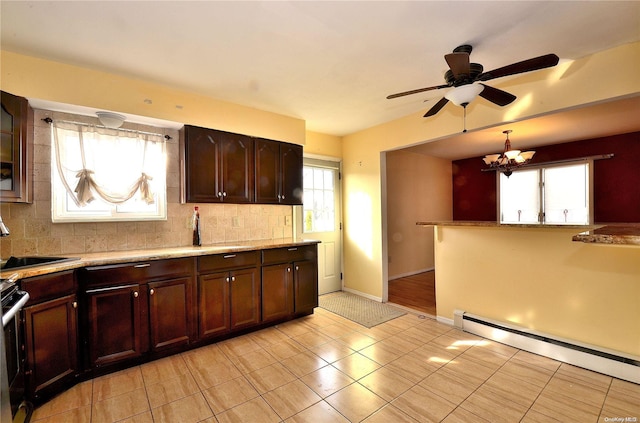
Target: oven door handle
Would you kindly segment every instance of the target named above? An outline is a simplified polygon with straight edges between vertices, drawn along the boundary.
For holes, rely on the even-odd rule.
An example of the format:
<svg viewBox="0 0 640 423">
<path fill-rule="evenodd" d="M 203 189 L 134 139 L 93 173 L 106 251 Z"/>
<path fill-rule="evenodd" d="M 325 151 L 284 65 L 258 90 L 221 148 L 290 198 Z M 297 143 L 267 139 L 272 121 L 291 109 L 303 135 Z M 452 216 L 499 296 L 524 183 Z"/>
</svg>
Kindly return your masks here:
<svg viewBox="0 0 640 423">
<path fill-rule="evenodd" d="M 2 316 L 2 322 L 3 328 L 9 323 L 22 308 L 30 298 L 28 293 L 23 291 L 17 291 L 22 294 L 21 298 L 8 310 Z"/>
</svg>

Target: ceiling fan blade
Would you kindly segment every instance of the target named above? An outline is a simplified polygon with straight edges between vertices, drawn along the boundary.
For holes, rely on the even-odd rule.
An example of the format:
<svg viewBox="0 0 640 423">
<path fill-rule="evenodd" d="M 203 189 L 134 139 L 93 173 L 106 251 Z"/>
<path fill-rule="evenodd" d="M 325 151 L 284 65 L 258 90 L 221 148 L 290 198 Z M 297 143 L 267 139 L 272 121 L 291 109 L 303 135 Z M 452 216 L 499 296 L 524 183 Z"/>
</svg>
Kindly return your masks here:
<svg viewBox="0 0 640 423">
<path fill-rule="evenodd" d="M 527 72 L 541 69 L 555 66 L 559 61 L 559 57 L 553 53 L 545 55 L 519 62 L 499 68 L 483 73 L 476 78 L 477 81 L 487 81 L 491 79 Z"/>
<path fill-rule="evenodd" d="M 455 53 L 446 54 L 445 59 L 451 70 L 453 74 L 456 79 L 462 75 L 470 75 L 470 70 L 469 53 L 465 52 L 453 52 Z"/>
<path fill-rule="evenodd" d="M 418 89 L 413 90 L 394 94 L 390 95 L 385 98 L 390 99 L 391 99 L 403 96 L 419 93 L 427 91 L 440 89 L 450 87 L 447 85 L 437 85 L 439 86 L 435 86 Z"/>
<path fill-rule="evenodd" d="M 504 106 L 509 104 L 515 100 L 516 96 L 507 92 L 484 84 L 479 84 L 484 86 L 483 91 L 479 95 L 489 101 L 500 106 Z"/>
<path fill-rule="evenodd" d="M 447 98 L 443 97 L 440 101 L 433 106 L 424 116 L 425 117 L 429 117 L 434 115 L 440 111 L 448 102 L 449 101 Z"/>
</svg>

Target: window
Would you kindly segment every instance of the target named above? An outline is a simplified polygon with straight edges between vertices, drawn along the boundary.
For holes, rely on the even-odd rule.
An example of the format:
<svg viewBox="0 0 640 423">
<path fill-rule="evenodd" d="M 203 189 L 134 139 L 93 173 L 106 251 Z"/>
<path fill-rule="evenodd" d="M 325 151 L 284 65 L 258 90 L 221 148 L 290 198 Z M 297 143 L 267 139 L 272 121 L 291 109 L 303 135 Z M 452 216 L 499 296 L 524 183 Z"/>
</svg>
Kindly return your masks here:
<svg viewBox="0 0 640 423">
<path fill-rule="evenodd" d="M 336 181 L 334 175 L 337 172 L 333 169 L 305 165 L 303 168 L 303 186 L 304 192 L 303 196 L 304 200 L 303 209 L 303 232 L 306 233 L 334 231 L 335 225 L 335 199 Z"/>
<path fill-rule="evenodd" d="M 111 129 L 70 122 L 54 121 L 52 125 L 52 222 L 151 220 L 166 220 L 166 171 L 165 142 L 161 135 L 129 130 Z"/>
<path fill-rule="evenodd" d="M 592 167 L 590 162 L 582 163 L 568 164 L 542 167 L 517 171 L 507 178 L 502 172 L 499 176 L 500 210 L 500 222 L 507 224 L 521 223 L 526 224 L 588 224 L 592 222 L 591 189 L 591 179 L 590 171 Z"/>
</svg>

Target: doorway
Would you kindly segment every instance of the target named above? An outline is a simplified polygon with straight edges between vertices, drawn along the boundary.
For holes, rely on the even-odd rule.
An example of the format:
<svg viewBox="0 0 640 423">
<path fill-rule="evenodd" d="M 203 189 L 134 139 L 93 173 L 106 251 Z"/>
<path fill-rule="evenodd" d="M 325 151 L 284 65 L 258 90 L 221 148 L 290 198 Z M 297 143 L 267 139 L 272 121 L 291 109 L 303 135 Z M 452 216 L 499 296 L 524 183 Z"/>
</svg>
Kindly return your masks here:
<svg viewBox="0 0 640 423">
<path fill-rule="evenodd" d="M 322 241 L 318 245 L 318 291 L 319 295 L 342 290 L 342 238 L 341 187 L 340 162 L 305 157 L 303 171 L 303 186 L 304 192 L 302 210 L 296 213 L 296 219 L 303 239 L 312 239 Z"/>
</svg>

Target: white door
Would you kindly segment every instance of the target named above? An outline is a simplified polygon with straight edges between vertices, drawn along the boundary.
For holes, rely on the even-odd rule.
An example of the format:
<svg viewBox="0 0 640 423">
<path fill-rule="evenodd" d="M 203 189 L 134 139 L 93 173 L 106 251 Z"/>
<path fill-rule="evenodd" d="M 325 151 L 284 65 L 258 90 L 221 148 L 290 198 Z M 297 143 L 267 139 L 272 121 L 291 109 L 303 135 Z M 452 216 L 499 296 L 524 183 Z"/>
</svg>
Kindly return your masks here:
<svg viewBox="0 0 640 423">
<path fill-rule="evenodd" d="M 318 245 L 318 290 L 320 295 L 341 290 L 342 286 L 342 249 L 341 224 L 340 163 L 309 158 L 304 158 L 303 182 L 304 193 L 301 213 L 296 213 L 302 239 L 314 239 L 322 242 Z"/>
</svg>

